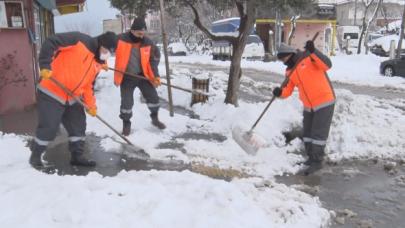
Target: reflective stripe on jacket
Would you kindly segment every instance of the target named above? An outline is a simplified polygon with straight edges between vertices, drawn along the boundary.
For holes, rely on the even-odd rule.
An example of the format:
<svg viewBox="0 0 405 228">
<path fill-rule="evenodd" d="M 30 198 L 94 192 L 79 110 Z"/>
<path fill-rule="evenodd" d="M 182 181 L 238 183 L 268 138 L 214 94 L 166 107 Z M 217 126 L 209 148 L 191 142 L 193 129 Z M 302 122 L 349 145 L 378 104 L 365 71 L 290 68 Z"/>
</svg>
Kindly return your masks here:
<svg viewBox="0 0 405 228">
<path fill-rule="evenodd" d="M 153 82 L 155 77 L 160 77 L 157 69 L 160 59 L 160 54 L 159 50 L 152 42 L 152 41 L 145 37 L 142 42 L 140 46 L 141 67 L 143 74 L 149 81 Z M 118 71 L 125 72 L 127 68 L 128 62 L 130 61 L 131 51 L 133 47 L 134 43 L 129 37 L 129 33 L 125 33 L 120 35 L 116 51 L 115 69 L 119 70 L 114 72 L 114 84 L 118 86 L 122 83 L 123 77 L 123 73 L 118 72 Z"/>
<path fill-rule="evenodd" d="M 331 60 L 317 50 L 315 52 L 298 60 L 295 67 L 292 68 L 293 71 L 287 69 L 286 75 L 289 75 L 289 81 L 282 91 L 281 97 L 285 98 L 291 95 L 295 87 L 298 87 L 299 95 L 300 99 L 303 103 L 305 109 L 310 110 L 316 110 L 334 103 L 335 101 L 335 96 L 333 88 L 326 73 L 331 67 Z"/>
<path fill-rule="evenodd" d="M 97 75 L 101 69 L 101 65 L 96 62 L 94 53 L 88 49 L 88 47 L 83 42 L 79 41 L 73 45 L 58 47 L 52 59 L 50 66 L 53 73 L 52 77 L 60 82 L 76 96 L 82 98 L 85 104 L 91 108 L 96 108 L 96 101 L 93 92 L 93 83 Z M 50 80 L 41 80 L 38 89 L 57 100 L 63 104 L 67 103 L 71 104 L 75 102 L 73 98 L 68 96 L 60 87 Z"/>
</svg>

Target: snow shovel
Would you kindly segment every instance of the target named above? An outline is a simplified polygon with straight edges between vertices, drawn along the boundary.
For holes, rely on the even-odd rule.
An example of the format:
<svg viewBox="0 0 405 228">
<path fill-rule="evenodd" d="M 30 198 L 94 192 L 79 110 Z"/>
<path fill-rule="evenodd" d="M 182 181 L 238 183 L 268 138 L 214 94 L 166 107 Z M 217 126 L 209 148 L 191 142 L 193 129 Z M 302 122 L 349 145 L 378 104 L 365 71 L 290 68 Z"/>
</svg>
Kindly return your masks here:
<svg viewBox="0 0 405 228">
<path fill-rule="evenodd" d="M 116 134 L 123 139 L 126 143 L 127 144 L 121 143 L 121 144 L 124 148 L 124 150 L 130 151 L 134 154 L 137 159 L 144 160 L 149 160 L 151 156 L 142 149 L 136 146 L 127 138 L 123 135 L 121 134 L 109 124 L 102 118 L 98 115 L 94 116 L 99 120 Z M 67 88 L 61 83 L 57 80 L 52 77 L 48 79 L 50 80 L 58 86 L 66 93 L 76 101 L 82 105 L 85 109 L 89 109 L 89 108 L 81 99 L 77 97 Z"/>
<path fill-rule="evenodd" d="M 273 96 L 261 114 L 250 129 L 249 131 L 243 131 L 240 126 L 239 128 L 238 126 L 233 128 L 232 131 L 232 136 L 236 143 L 247 153 L 251 155 L 255 155 L 260 148 L 264 146 L 266 142 L 262 137 L 258 135 L 253 132 L 254 129 L 262 118 L 270 106 L 276 98 L 277 97 L 273 95 Z M 286 85 L 288 81 L 288 77 L 286 77 L 286 78 L 282 84 L 281 87 L 282 88 Z"/>
<path fill-rule="evenodd" d="M 209 94 L 203 91 L 198 90 L 194 90 L 181 87 L 173 85 L 170 85 L 170 87 L 176 89 L 180 90 L 194 94 L 199 94 L 207 96 L 211 96 L 211 94 Z M 109 67 L 108 69 L 118 72 L 123 74 L 128 75 L 132 77 L 144 80 L 148 80 L 148 79 L 140 75 L 135 74 L 127 72 L 121 71 L 117 69 Z M 161 82 L 161 84 L 169 87 L 169 86 L 167 83 Z"/>
</svg>

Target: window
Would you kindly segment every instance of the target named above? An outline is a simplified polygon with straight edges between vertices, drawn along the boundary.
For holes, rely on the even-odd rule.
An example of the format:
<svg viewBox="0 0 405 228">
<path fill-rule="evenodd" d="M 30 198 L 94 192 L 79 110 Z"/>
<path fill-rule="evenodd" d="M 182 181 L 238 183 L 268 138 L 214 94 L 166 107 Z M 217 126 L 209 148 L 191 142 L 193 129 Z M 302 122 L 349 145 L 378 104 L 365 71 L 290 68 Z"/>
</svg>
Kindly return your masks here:
<svg viewBox="0 0 405 228">
<path fill-rule="evenodd" d="M 0 4 L 0 28 L 23 28 L 25 27 L 23 11 L 23 7 L 22 2 L 13 2 L 1 1 Z"/>
<path fill-rule="evenodd" d="M 344 33 L 344 39 L 348 39 L 350 36 L 350 39 L 358 39 L 358 33 Z"/>
</svg>

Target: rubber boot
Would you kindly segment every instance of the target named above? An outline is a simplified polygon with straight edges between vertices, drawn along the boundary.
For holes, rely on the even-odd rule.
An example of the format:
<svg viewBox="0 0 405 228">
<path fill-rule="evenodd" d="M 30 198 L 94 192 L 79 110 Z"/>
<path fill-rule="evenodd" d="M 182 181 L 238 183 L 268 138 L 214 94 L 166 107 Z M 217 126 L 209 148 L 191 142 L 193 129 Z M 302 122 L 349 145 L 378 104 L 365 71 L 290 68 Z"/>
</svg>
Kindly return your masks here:
<svg viewBox="0 0 405 228">
<path fill-rule="evenodd" d="M 324 156 L 325 155 L 323 149 L 325 148 L 322 146 L 318 146 L 314 145 L 313 144 L 312 149 L 308 155 L 309 157 L 308 161 L 304 163 L 304 164 L 308 166 L 308 167 L 304 172 L 305 175 L 309 175 L 323 168 L 323 164 Z"/>
<path fill-rule="evenodd" d="M 123 123 L 123 127 L 122 134 L 125 136 L 129 136 L 131 131 L 131 122 L 129 121 L 124 120 Z"/>
<path fill-rule="evenodd" d="M 69 148 L 71 152 L 71 159 L 70 164 L 74 166 L 79 166 L 92 167 L 96 166 L 96 162 L 85 158 L 84 153 L 84 141 L 78 141 L 76 142 L 72 142 L 69 144 Z"/>
<path fill-rule="evenodd" d="M 165 129 L 166 127 L 166 125 L 160 121 L 159 122 L 158 115 L 157 113 L 153 113 L 151 114 L 150 115 L 150 116 L 152 120 L 152 124 L 158 128 L 161 129 Z"/>
<path fill-rule="evenodd" d="M 45 152 L 46 146 L 42 146 L 38 144 L 33 140 L 30 144 L 31 156 L 30 154 L 29 162 L 31 165 L 33 167 L 37 169 L 39 168 L 43 168 L 44 166 L 42 160 L 42 154 Z"/>
</svg>

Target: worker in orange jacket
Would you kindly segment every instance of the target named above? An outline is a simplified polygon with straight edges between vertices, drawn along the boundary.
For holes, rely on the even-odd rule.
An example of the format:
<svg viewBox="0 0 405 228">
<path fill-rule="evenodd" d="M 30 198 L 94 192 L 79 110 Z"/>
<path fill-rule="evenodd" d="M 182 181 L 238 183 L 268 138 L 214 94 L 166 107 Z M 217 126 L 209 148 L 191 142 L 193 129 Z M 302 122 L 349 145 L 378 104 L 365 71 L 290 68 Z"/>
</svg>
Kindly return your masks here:
<svg viewBox="0 0 405 228">
<path fill-rule="evenodd" d="M 145 22 L 143 18 L 136 18 L 133 22 L 130 31 L 120 35 L 117 47 L 115 67 L 117 70 L 114 76 L 114 83 L 116 86 L 120 86 L 121 100 L 120 113 L 119 117 L 123 120 L 123 129 L 122 134 L 126 136 L 130 135 L 131 125 L 132 110 L 134 102 L 133 95 L 135 88 L 139 88 L 145 100 L 150 111 L 150 115 L 153 125 L 160 129 L 164 129 L 166 128 L 165 124 L 160 121 L 158 117 L 159 106 L 159 99 L 156 88 L 161 85 L 158 69 L 158 65 L 160 60 L 160 52 L 158 48 L 149 38 L 145 36 L 146 26 Z M 144 77 L 144 79 L 137 78 L 121 73 L 122 72 L 126 72 Z"/>
<path fill-rule="evenodd" d="M 277 97 L 286 98 L 291 95 L 295 87 L 298 87 L 299 97 L 304 106 L 303 119 L 303 139 L 308 159 L 304 164 L 309 167 L 305 172 L 309 174 L 321 168 L 325 153 L 324 151 L 330 128 L 334 111 L 334 106 L 336 98 L 334 91 L 326 72 L 331 68 L 332 64 L 329 58 L 316 49 L 313 41 L 309 40 L 305 46 L 305 52 L 301 52 L 283 43 L 279 48 L 277 56 L 287 67 L 285 75 L 289 77 L 286 86 L 282 88 L 278 87 L 273 90 L 273 95 Z"/>
<path fill-rule="evenodd" d="M 108 32 L 94 38 L 78 32 L 68 32 L 54 35 L 50 37 L 43 43 L 39 57 L 40 75 L 41 78 L 38 87 L 37 105 L 38 113 L 38 126 L 36 130 L 36 136 L 30 145 L 31 153 L 29 161 L 32 166 L 36 168 L 43 168 L 43 163 L 41 157 L 47 146 L 55 137 L 61 122 L 69 134 L 69 149 L 71 153 L 71 164 L 83 166 L 96 166 L 95 162 L 87 159 L 83 156 L 84 150 L 86 123 L 86 116 L 84 112 L 84 108 L 52 81 L 47 79 L 53 78 L 61 83 L 77 97 L 81 98 L 88 107 L 87 112 L 92 116 L 96 116 L 97 112 L 96 100 L 94 96 L 93 85 L 96 78 L 101 69 L 108 70 L 106 60 L 115 49 L 117 41 L 117 36 L 112 32 Z"/>
</svg>

